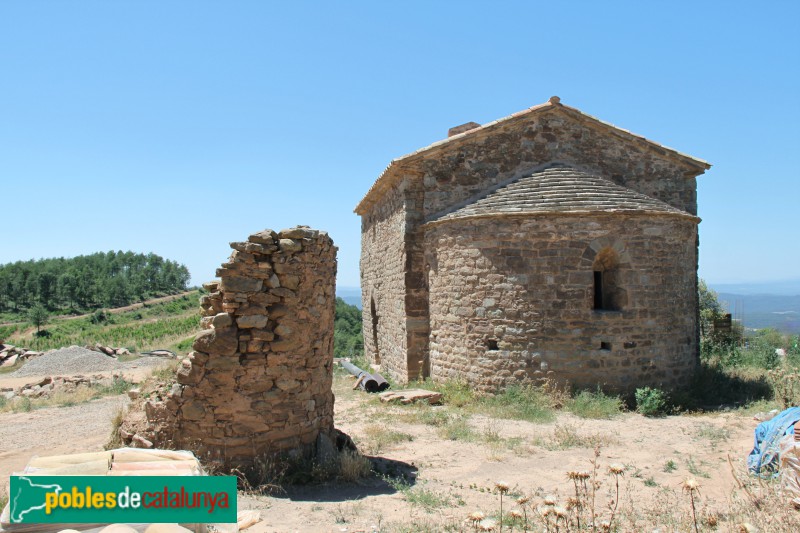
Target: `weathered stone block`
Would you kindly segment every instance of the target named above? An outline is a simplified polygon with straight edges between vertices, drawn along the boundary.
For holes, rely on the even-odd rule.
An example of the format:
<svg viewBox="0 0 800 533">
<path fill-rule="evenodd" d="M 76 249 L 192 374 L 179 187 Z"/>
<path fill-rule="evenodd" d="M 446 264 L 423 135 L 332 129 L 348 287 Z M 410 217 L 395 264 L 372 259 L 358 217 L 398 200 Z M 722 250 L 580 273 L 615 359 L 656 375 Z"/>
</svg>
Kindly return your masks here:
<svg viewBox="0 0 800 533">
<path fill-rule="evenodd" d="M 295 337 L 294 337 L 293 338 L 277 340 L 270 343 L 270 349 L 275 352 L 285 352 L 289 351 L 294 350 L 299 347 L 301 340 Z"/>
<path fill-rule="evenodd" d="M 221 287 L 224 292 L 256 292 L 260 291 L 263 285 L 263 281 L 260 279 L 256 279 L 234 275 L 226 276 L 221 278 Z"/>
<path fill-rule="evenodd" d="M 326 240 L 327 233 L 312 229 L 306 226 L 297 226 L 297 227 L 281 230 L 279 234 L 280 238 L 293 239 L 316 239 L 322 236 L 322 240 Z"/>
<path fill-rule="evenodd" d="M 302 243 L 295 240 L 286 238 L 279 239 L 279 244 L 281 252 L 288 253 L 294 253 L 298 252 L 302 250 Z"/>
<path fill-rule="evenodd" d="M 193 385 L 199 383 L 204 374 L 204 370 L 202 366 L 193 364 L 188 359 L 183 361 L 177 372 L 176 379 L 179 384 L 188 385 Z"/>
<path fill-rule="evenodd" d="M 215 329 L 220 329 L 225 328 L 231 326 L 233 322 L 232 316 L 228 313 L 220 313 L 212 317 L 211 323 Z"/>
<path fill-rule="evenodd" d="M 206 371 L 221 371 L 228 373 L 233 370 L 240 367 L 238 356 L 230 356 L 218 355 L 214 357 L 210 357 L 205 366 Z"/>
<path fill-rule="evenodd" d="M 248 241 L 259 244 L 272 245 L 277 241 L 278 235 L 276 232 L 270 229 L 266 229 L 259 232 L 253 234 L 248 237 Z"/>
<path fill-rule="evenodd" d="M 238 327 L 243 329 L 258 328 L 265 328 L 268 322 L 268 317 L 264 315 L 248 315 L 246 316 L 241 316 L 237 318 L 237 323 Z"/>
<path fill-rule="evenodd" d="M 218 353 L 222 355 L 232 355 L 236 353 L 238 346 L 238 341 L 235 328 L 222 328 L 203 331 L 197 335 L 193 344 L 193 349 L 206 353 Z"/>
<path fill-rule="evenodd" d="M 196 400 L 192 400 L 187 402 L 182 405 L 181 410 L 182 417 L 188 420 L 201 420 L 205 415 L 205 409 L 202 403 Z"/>
</svg>

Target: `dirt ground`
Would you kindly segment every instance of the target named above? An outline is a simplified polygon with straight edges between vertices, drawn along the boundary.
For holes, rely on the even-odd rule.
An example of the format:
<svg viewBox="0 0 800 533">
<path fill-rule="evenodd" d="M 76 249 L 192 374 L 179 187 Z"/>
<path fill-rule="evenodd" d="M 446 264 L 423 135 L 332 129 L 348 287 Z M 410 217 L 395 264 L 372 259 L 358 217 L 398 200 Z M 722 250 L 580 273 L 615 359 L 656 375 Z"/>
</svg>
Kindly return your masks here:
<svg viewBox="0 0 800 533">
<path fill-rule="evenodd" d="M 498 511 L 499 496 L 492 490 L 498 480 L 510 484 L 512 495 L 530 495 L 539 499 L 552 494 L 561 502 L 572 493 L 572 484 L 567 478 L 567 471 L 590 471 L 594 445 L 600 444 L 598 508 L 608 514 L 605 506 L 614 489 L 607 467 L 614 463 L 626 466 L 621 478 L 619 506 L 640 517 L 665 504 L 682 508 L 677 513 L 690 512 L 687 501 L 681 490 L 681 482 L 689 475 L 701 482 L 699 507 L 726 514 L 735 483 L 728 461 L 729 455 L 738 469 L 752 446 L 754 419 L 740 411 L 650 419 L 628 412 L 610 420 L 587 420 L 564 412 L 547 424 L 469 416 L 455 441 L 445 437 L 434 413 L 447 411 L 448 407 L 388 406 L 365 393 L 351 390 L 348 378 L 336 376 L 336 426 L 350 435 L 366 455 L 384 458 L 391 472 L 409 475 L 406 484 L 375 478 L 353 484 L 332 483 L 296 489 L 272 496 L 239 495 L 239 508 L 261 510 L 263 521 L 250 529 L 253 533 L 303 531 L 422 531 L 471 530 L 465 519 L 470 512 L 481 510 L 488 516 Z M 0 413 L 0 473 L 4 478 L 23 467 L 31 456 L 101 450 L 109 435 L 113 414 L 128 402 L 126 397 L 109 397 L 70 407 L 41 409 L 28 413 Z M 506 497 L 505 513 L 514 508 L 513 498 Z"/>
</svg>

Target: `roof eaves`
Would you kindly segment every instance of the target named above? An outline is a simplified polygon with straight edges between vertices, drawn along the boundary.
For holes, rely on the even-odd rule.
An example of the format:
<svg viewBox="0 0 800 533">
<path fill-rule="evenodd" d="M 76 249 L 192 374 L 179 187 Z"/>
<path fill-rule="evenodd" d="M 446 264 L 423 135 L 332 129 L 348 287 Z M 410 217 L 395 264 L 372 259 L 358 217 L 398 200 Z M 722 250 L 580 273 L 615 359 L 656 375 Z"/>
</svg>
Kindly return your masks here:
<svg viewBox="0 0 800 533">
<path fill-rule="evenodd" d="M 379 191 L 390 187 L 393 183 L 390 177 L 395 168 L 402 163 L 412 161 L 415 157 L 456 141 L 482 133 L 498 125 L 519 117 L 548 108 L 561 108 L 582 118 L 595 123 L 620 135 L 641 142 L 652 148 L 658 148 L 673 156 L 703 170 L 711 169 L 711 164 L 701 159 L 683 153 L 648 139 L 647 138 L 583 112 L 576 108 L 560 103 L 560 98 L 553 96 L 545 103 L 536 105 L 526 109 L 487 123 L 457 135 L 437 141 L 412 152 L 392 160 L 387 166 L 354 209 L 354 214 L 363 215 L 367 207 L 372 204 L 371 197 Z M 379 187 L 384 178 L 389 178 L 389 182 Z"/>
<path fill-rule="evenodd" d="M 487 123 L 463 133 L 437 141 L 414 151 L 392 160 L 376 180 L 355 208 L 354 213 L 361 215 L 370 203 L 368 200 L 379 189 L 378 184 L 393 171 L 395 167 L 401 163 L 411 160 L 415 157 L 433 150 L 437 148 L 490 129 L 497 125 L 518 117 L 546 108 L 557 106 L 559 101 L 554 97 L 547 102 L 530 107 L 526 109 Z"/>
<path fill-rule="evenodd" d="M 641 142 L 645 143 L 651 147 L 655 147 L 663 150 L 672 155 L 677 157 L 705 170 L 710 169 L 712 165 L 706 161 L 684 153 L 659 143 L 603 120 L 582 111 L 576 108 L 562 104 L 559 105 L 564 109 L 575 114 L 610 129 L 624 137 L 628 137 Z"/>
<path fill-rule="evenodd" d="M 680 218 L 700 224 L 701 219 L 694 215 L 679 210 L 673 211 L 653 211 L 644 209 L 636 210 L 620 210 L 607 211 L 585 210 L 538 212 L 521 212 L 487 213 L 474 214 L 455 217 L 446 217 L 429 221 L 421 225 L 421 229 L 426 230 L 432 227 L 453 222 L 457 222 L 496 218 L 536 218 L 565 217 L 572 216 L 576 217 L 587 216 L 595 217 L 604 216 L 642 216 Z"/>
</svg>

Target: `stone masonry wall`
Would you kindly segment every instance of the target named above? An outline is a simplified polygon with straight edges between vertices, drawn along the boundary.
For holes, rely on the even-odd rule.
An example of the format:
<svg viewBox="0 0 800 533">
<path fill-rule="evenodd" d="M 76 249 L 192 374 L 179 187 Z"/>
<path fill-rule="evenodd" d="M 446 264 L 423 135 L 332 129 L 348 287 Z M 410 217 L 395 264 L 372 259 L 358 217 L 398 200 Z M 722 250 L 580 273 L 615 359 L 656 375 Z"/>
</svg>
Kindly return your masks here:
<svg viewBox="0 0 800 533">
<path fill-rule="evenodd" d="M 251 235 L 247 241 L 230 243 L 234 253 L 217 271 L 220 281 L 203 285 L 211 292 L 201 299 L 203 331 L 195 338 L 192 353 L 182 362 L 177 374 L 177 383 L 162 398 L 151 398 L 144 404 L 150 433 L 142 436 L 157 446 L 186 448 L 230 466 L 245 468 L 258 457 L 281 452 L 312 451 L 320 435 L 332 436 L 333 428 L 333 407 L 332 380 L 336 261 L 336 248 L 327 233 L 301 226 L 279 232 L 265 230 Z"/>
<path fill-rule="evenodd" d="M 685 385 L 695 368 L 698 351 L 696 324 L 696 222 L 688 218 L 645 215 L 587 216 L 562 216 L 460 220 L 429 226 L 426 237 L 431 326 L 431 377 L 436 380 L 462 377 L 478 389 L 491 392 L 516 382 L 533 381 L 548 377 L 582 387 L 627 391 L 649 384 L 673 388 Z M 593 310 L 593 261 L 602 249 L 612 249 L 619 259 L 617 281 L 627 298 L 620 311 Z"/>
<path fill-rule="evenodd" d="M 616 183 L 660 200 L 693 215 L 697 213 L 696 176 L 704 171 L 703 163 L 693 163 L 657 146 L 620 134 L 556 102 L 551 108 L 509 119 L 498 125 L 440 145 L 390 167 L 394 179 L 377 183 L 378 200 L 362 212 L 362 249 L 361 260 L 365 350 L 367 357 L 382 364 L 398 381 L 432 374 L 430 367 L 437 330 L 429 315 L 429 245 L 423 225 L 437 216 L 460 207 L 488 189 L 514 177 L 522 176 L 546 163 L 559 162 L 608 178 Z M 695 250 L 687 255 L 690 262 L 680 265 L 681 277 L 688 270 L 689 281 L 696 287 L 697 231 L 694 227 L 690 243 Z M 374 338 L 370 303 L 376 303 L 379 330 Z M 627 228 L 620 228 L 619 236 L 628 234 Z M 567 236 L 569 231 L 561 229 L 554 232 Z"/>
<path fill-rule="evenodd" d="M 499 183 L 540 165 L 555 161 L 570 164 L 604 177 L 624 186 L 665 202 L 691 214 L 697 214 L 695 177 L 702 169 L 679 163 L 674 158 L 659 154 L 657 149 L 645 148 L 638 144 L 627 141 L 571 116 L 558 105 L 551 110 L 511 120 L 488 136 L 480 134 L 457 141 L 458 145 L 443 147 L 440 151 L 434 150 L 416 165 L 421 172 L 425 190 L 423 208 L 425 220 Z"/>
<path fill-rule="evenodd" d="M 405 380 L 407 376 L 406 290 L 405 285 L 406 244 L 405 240 L 406 214 L 404 208 L 404 183 L 387 193 L 373 210 L 362 218 L 361 251 L 360 265 L 365 355 L 371 362 L 379 364 L 399 380 Z M 377 328 L 377 335 L 373 329 L 374 323 Z"/>
</svg>

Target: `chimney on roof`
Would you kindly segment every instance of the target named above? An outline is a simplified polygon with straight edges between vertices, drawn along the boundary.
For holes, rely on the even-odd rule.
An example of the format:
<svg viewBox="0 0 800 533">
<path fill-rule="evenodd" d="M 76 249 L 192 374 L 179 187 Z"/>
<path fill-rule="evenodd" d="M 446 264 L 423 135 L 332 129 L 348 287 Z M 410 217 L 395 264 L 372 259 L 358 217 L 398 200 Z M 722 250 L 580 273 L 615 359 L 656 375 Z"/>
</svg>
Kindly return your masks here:
<svg viewBox="0 0 800 533">
<path fill-rule="evenodd" d="M 469 122 L 449 129 L 448 134 L 448 138 L 467 132 L 480 127 L 480 124 L 473 122 Z"/>
</svg>

